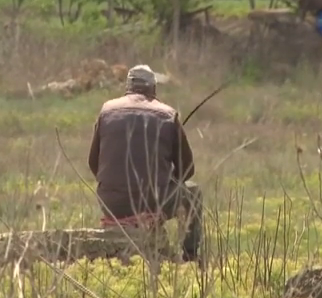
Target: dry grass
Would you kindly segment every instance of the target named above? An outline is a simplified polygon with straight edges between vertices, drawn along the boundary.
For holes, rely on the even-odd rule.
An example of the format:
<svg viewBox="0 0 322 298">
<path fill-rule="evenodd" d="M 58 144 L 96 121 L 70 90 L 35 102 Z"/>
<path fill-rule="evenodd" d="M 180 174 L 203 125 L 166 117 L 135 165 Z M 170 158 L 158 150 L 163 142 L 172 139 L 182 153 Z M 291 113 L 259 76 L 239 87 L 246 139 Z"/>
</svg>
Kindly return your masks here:
<svg viewBox="0 0 322 298">
<path fill-rule="evenodd" d="M 207 297 L 214 293 L 224 297 L 242 296 L 247 297 L 276 297 L 281 290 L 286 277 L 308 261 L 318 262 L 321 224 L 312 211 L 307 194 L 303 188 L 296 158 L 295 137 L 304 150 L 301 164 L 313 198 L 319 198 L 318 157 L 316 150 L 316 134 L 320 132 L 321 116 L 319 111 L 321 90 L 318 77 L 314 77 L 310 71 L 299 69 L 290 82 L 277 86 L 268 82 L 259 84 L 246 82 L 253 78 L 243 77 L 200 109 L 187 124 L 186 128 L 195 156 L 197 173 L 194 179 L 201 185 L 205 198 L 208 253 L 211 258 L 211 275 L 198 277 L 197 270 L 191 263 L 177 268 L 165 263 L 157 291 L 152 280 L 146 281 L 147 274 L 139 259 L 132 267 L 125 269 L 116 264 L 113 272 L 102 260 L 92 265 L 83 260 L 67 270 L 77 280 L 103 297 L 141 297 L 143 293 L 152 297 L 184 297 L 176 295 L 178 291 L 186 297 Z M 65 150 L 73 164 L 91 186 L 96 187 L 86 163 L 93 124 L 103 102 L 123 93 L 118 89 L 90 92 L 68 101 L 56 97 L 7 99 L 5 95 L 0 99 L 0 201 L 0 214 L 2 222 L 17 230 L 40 229 L 43 223 L 42 214 L 35 209 L 38 204 L 46 207 L 47 228 L 78 227 L 95 227 L 99 224 L 100 213 L 95 196 L 79 179 L 61 154 L 55 134 L 55 127 L 59 128 Z M 168 47 L 157 42 L 157 36 L 136 35 L 105 40 L 80 29 L 66 29 L 65 36 L 43 31 L 36 27 L 25 31 L 16 55 L 3 60 L 0 70 L 2 87 L 9 90 L 25 91 L 27 81 L 33 86 L 42 83 L 59 72 L 86 57 L 104 58 L 110 63 L 124 63 L 130 66 L 139 63 L 147 63 L 160 72 L 167 68 L 182 84 L 158 87 L 159 99 L 177 108 L 183 118 L 205 96 L 235 71 L 228 67 L 229 55 L 224 55 L 226 48 L 205 43 L 201 48 L 192 41 L 182 43 L 178 60 L 172 60 Z M 19 289 L 23 273 L 16 273 L 19 285 L 11 288 L 12 297 L 25 292 L 25 297 L 44 297 L 47 290 L 52 289 L 51 297 L 80 297 L 72 288 L 69 282 L 60 282 L 61 272 L 53 274 L 38 264 L 32 275 L 25 274 L 27 287 Z M 234 154 L 217 169 L 216 165 L 232 150 L 252 137 L 259 137 L 258 141 Z M 10 267 L 1 278 L 3 297 L 10 297 Z M 2 225 L 1 229 L 6 230 L 8 226 Z"/>
</svg>

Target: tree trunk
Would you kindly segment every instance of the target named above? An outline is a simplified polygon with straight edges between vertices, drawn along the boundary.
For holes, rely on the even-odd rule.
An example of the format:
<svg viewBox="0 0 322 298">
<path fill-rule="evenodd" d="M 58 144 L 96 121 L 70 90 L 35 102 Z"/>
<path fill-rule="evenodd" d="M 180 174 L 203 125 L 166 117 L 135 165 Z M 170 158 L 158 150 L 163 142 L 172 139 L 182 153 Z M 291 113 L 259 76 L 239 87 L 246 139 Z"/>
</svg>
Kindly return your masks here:
<svg viewBox="0 0 322 298">
<path fill-rule="evenodd" d="M 255 9 L 256 5 L 255 1 L 256 3 L 256 0 L 249 0 L 249 3 L 250 7 L 252 10 Z"/>
<path fill-rule="evenodd" d="M 107 4 L 108 22 L 109 27 L 113 27 L 114 23 L 114 0 L 107 0 Z"/>
<path fill-rule="evenodd" d="M 173 2 L 173 23 L 172 27 L 173 37 L 173 47 L 174 53 L 173 51 L 174 57 L 175 60 L 177 58 L 179 39 L 180 21 L 181 8 L 180 5 L 180 0 L 172 0 Z"/>
</svg>

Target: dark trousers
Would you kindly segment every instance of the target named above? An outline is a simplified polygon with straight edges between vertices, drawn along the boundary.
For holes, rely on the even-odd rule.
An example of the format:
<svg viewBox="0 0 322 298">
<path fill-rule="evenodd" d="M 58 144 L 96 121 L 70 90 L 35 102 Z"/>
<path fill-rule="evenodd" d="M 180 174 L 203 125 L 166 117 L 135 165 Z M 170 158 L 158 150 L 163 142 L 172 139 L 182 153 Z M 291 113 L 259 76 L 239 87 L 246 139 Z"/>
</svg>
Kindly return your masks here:
<svg viewBox="0 0 322 298">
<path fill-rule="evenodd" d="M 152 192 L 146 193 L 143 196 L 140 192 L 128 194 L 129 192 L 111 191 L 98 186 L 97 193 L 100 198 L 100 205 L 103 212 L 106 216 L 110 216 L 110 213 L 105 209 L 108 208 L 112 212 L 115 217 L 119 219 L 125 217 L 132 216 L 144 212 L 162 213 L 166 218 L 167 221 L 178 216 L 179 207 L 184 207 L 186 218 L 189 222 L 188 229 L 183 242 L 183 249 L 188 252 L 195 254 L 199 247 L 202 230 L 202 193 L 197 184 L 191 181 L 188 181 L 180 185 L 172 181 L 168 186 L 158 192 L 157 198 Z"/>
<path fill-rule="evenodd" d="M 199 248 L 200 240 L 202 232 L 202 194 L 200 189 L 197 184 L 191 181 L 187 181 L 187 182 L 180 186 L 176 185 L 171 188 L 175 188 L 173 195 L 169 194 L 162 207 L 162 211 L 166 216 L 167 219 L 171 219 L 177 217 L 180 206 L 184 207 L 185 212 L 185 216 L 188 221 L 188 230 L 185 236 L 183 244 L 183 249 L 190 253 L 195 254 Z"/>
</svg>

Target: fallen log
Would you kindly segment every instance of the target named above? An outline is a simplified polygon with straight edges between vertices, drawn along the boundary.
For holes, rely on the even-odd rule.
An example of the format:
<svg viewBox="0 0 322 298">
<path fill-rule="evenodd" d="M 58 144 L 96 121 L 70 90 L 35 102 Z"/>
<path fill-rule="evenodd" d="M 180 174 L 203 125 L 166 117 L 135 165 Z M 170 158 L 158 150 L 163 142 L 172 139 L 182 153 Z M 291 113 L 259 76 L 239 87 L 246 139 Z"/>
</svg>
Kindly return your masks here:
<svg viewBox="0 0 322 298">
<path fill-rule="evenodd" d="M 81 229 L 34 231 L 26 231 L 0 234 L 0 267 L 13 260 L 18 260 L 22 255 L 25 265 L 29 265 L 41 257 L 52 263 L 59 261 L 63 261 L 68 263 L 85 257 L 92 261 L 98 258 L 110 258 L 124 256 L 127 260 L 131 255 L 139 254 L 138 249 L 144 257 L 154 252 L 166 256 L 169 252 L 169 244 L 165 228 L 160 228 L 158 232 L 150 232 L 141 228 L 127 227 L 123 228 L 129 237 L 126 237 L 123 231 L 118 226 L 105 229 L 89 229 L 85 228 Z"/>
</svg>

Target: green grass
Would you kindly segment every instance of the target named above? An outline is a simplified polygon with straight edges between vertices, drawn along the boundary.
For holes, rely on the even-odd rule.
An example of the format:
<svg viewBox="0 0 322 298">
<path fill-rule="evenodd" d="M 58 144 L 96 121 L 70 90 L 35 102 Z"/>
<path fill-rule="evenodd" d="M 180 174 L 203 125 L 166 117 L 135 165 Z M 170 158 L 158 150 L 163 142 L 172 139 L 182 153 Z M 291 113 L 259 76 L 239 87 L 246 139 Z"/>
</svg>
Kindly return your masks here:
<svg viewBox="0 0 322 298">
<path fill-rule="evenodd" d="M 307 183 L 314 197 L 318 196 L 319 185 L 315 139 L 316 130 L 313 125 L 321 122 L 316 106 L 318 99 L 314 92 L 288 85 L 279 88 L 267 85 L 257 86 L 235 85 L 198 111 L 186 128 L 196 159 L 197 174 L 195 178 L 202 187 L 205 199 L 207 225 L 211 233 L 208 240 L 213 243 L 211 250 L 214 255 L 218 254 L 218 241 L 223 241 L 235 251 L 237 246 L 236 233 L 238 222 L 241 216 L 242 225 L 238 242 L 241 254 L 246 254 L 257 245 L 255 241 L 263 228 L 271 246 L 276 242 L 276 269 L 279 265 L 284 253 L 285 236 L 290 244 L 288 249 L 290 261 L 302 264 L 308 255 L 313 256 L 319 248 L 319 240 L 317 236 L 321 231 L 322 227 L 312 212 L 311 205 L 303 188 L 298 169 L 294 147 L 294 132 L 300 136 L 300 144 L 305 148 L 303 160 Z M 95 183 L 87 168 L 87 157 L 93 124 L 103 102 L 109 98 L 115 97 L 118 93 L 109 94 L 100 92 L 92 92 L 67 101 L 59 98 L 46 98 L 33 102 L 28 99 L 15 101 L 2 99 L 1 106 L 0 128 L 2 141 L 0 165 L 3 170 L 0 176 L 1 186 L 1 213 L 4 221 L 18 229 L 40 229 L 42 222 L 41 214 L 36 214 L 35 207 L 37 203 L 44 204 L 51 214 L 47 224 L 47 228 L 82 227 L 98 226 L 100 214 L 95 195 L 81 182 L 64 157 L 60 157 L 56 174 L 52 178 L 52 173 L 60 151 L 55 132 L 57 126 L 66 153 L 79 172 L 95 190 Z M 175 100 L 167 101 L 167 96 L 171 94 L 171 98 L 179 98 L 186 92 L 184 88 L 180 90 L 173 87 L 164 89 L 159 87 L 160 98 L 178 108 L 184 116 L 193 106 L 197 99 L 186 104 Z M 241 144 L 245 138 L 260 137 L 257 142 L 233 155 L 218 170 L 213 171 L 214 166 L 231 150 Z M 47 194 L 32 195 L 38 180 L 42 181 Z M 219 226 L 226 238 L 218 235 L 214 228 L 217 224 L 213 216 L 218 213 Z M 265 196 L 265 215 L 263 225 L 261 223 L 264 194 Z M 296 243 L 297 235 L 304 229 L 301 242 Z M 257 120 L 266 114 L 263 123 Z M 277 221 L 278 209 L 281 212 Z M 12 205 L 13 200 L 20 203 Z M 234 257 L 227 251 L 229 258 Z M 243 213 L 239 213 L 243 204 Z M 282 185 L 288 193 L 284 193 Z M 308 221 L 304 226 L 305 217 Z M 230 224 L 226 223 L 230 217 Z"/>
<path fill-rule="evenodd" d="M 251 10 L 250 5 L 248 0 L 223 0 L 219 1 L 214 1 L 214 5 L 213 9 L 216 15 L 220 15 L 226 17 L 232 17 L 230 16 L 241 17 L 247 15 Z M 254 2 L 256 2 L 256 9 L 260 9 L 269 8 L 270 1 L 266 0 L 262 0 L 258 1 L 258 0 Z M 279 7 L 283 7 L 283 6 L 280 2 Z"/>
<path fill-rule="evenodd" d="M 149 297 L 173 297 L 176 295 L 187 297 L 200 297 L 203 291 L 215 296 L 224 297 L 249 297 L 248 292 L 252 290 L 253 285 L 252 276 L 252 268 L 247 272 L 242 272 L 238 279 L 234 273 L 230 273 L 228 268 L 224 268 L 222 271 L 218 269 L 214 271 L 215 276 L 223 275 L 224 284 L 222 287 L 219 277 L 215 279 L 210 277 L 204 280 L 206 284 L 203 289 L 200 288 L 201 276 L 195 275 L 196 267 L 192 264 L 182 265 L 177 272 L 178 276 L 174 276 L 173 272 L 177 270 L 174 265 L 168 264 L 164 264 L 161 274 L 157 281 L 159 286 L 153 290 L 152 283 L 148 280 L 149 273 L 147 268 L 139 258 L 133 257 L 131 265 L 124 269 L 118 261 L 112 260 L 111 265 L 107 265 L 104 261 L 98 261 L 94 263 L 90 263 L 85 260 L 81 260 L 79 264 L 69 267 L 66 272 L 73 277 L 79 282 L 84 285 L 99 297 L 139 297 L 144 293 Z M 62 281 L 56 292 L 59 297 L 67 297 L 65 293 L 70 293 L 68 297 L 78 297 L 79 293 L 69 282 Z M 282 262 L 276 258 L 273 263 L 274 269 L 270 277 L 271 282 L 276 286 L 280 283 L 282 267 Z M 36 276 L 41 274 L 46 277 L 46 283 L 49 285 L 55 281 L 51 271 L 43 266 L 38 266 L 35 270 Z M 254 295 L 262 297 L 270 297 L 272 288 L 258 288 L 254 291 Z M 242 266 L 247 267 L 249 259 L 246 255 L 242 255 L 240 262 Z M 32 292 L 30 284 L 27 279 L 25 286 L 25 293 L 30 297 Z M 286 272 L 294 272 L 294 262 L 288 262 Z M 231 264 L 231 269 L 234 269 L 234 260 L 230 260 Z M 43 289 L 40 293 L 45 293 L 46 286 L 44 282 Z M 178 286 L 174 289 L 172 284 Z M 8 279 L 7 284 L 11 283 Z M 242 285 L 237 287 L 238 284 Z"/>
<path fill-rule="evenodd" d="M 318 196 L 319 184 L 317 170 L 318 157 L 315 152 L 315 130 L 311 123 L 320 123 L 320 118 L 317 114 L 311 92 L 297 90 L 295 95 L 288 87 L 277 89 L 267 86 L 256 87 L 236 86 L 217 99 L 220 104 L 220 114 L 215 106 L 216 101 L 198 112 L 186 129 L 196 157 L 197 174 L 195 178 L 200 184 L 204 193 L 209 246 L 208 251 L 211 255 L 211 271 L 214 277 L 209 279 L 209 293 L 232 298 L 235 292 L 240 297 L 251 297 L 255 279 L 254 296 L 269 297 L 270 291 L 275 295 L 281 292 L 284 284 L 283 273 L 288 277 L 308 261 L 319 262 L 315 257 L 320 250 L 319 234 L 322 230 L 321 224 L 313 213 L 299 178 L 293 141 L 293 132 L 301 131 L 301 141 L 307 148 L 304 154 L 305 169 L 308 184 L 313 194 Z M 27 101 L 2 101 L 0 128 L 1 132 L 1 216 L 3 221 L 18 230 L 40 229 L 42 224 L 41 213 L 36 212 L 36 203 L 42 203 L 48 210 L 47 228 L 82 227 L 97 227 L 101 216 L 94 194 L 82 184 L 65 159 L 61 157 L 56 175 L 50 180 L 59 151 L 54 127 L 59 129 L 64 148 L 79 172 L 95 190 L 95 184 L 86 164 L 92 127 L 101 105 L 109 96 L 105 94 L 92 93 L 67 101 L 56 98 L 44 99 L 33 106 Z M 142 269 L 142 260 L 138 259 L 132 267 L 125 269 L 115 262 L 112 269 L 101 259 L 90 265 L 83 260 L 68 268 L 67 273 L 74 277 L 97 295 L 112 297 L 134 297 L 143 293 L 153 296 L 153 287 L 147 279 L 150 274 Z M 201 297 L 194 264 L 181 265 L 176 269 L 165 263 L 160 277 L 157 297 L 164 297 L 176 291 L 188 297 Z M 253 136 L 261 137 L 258 142 L 232 156 L 217 171 L 213 171 L 214 164 L 245 139 Z M 42 265 L 34 269 L 38 280 L 36 288 L 43 293 L 53 281 L 53 273 Z M 266 122 L 258 124 L 251 116 L 265 112 L 266 107 L 262 101 L 264 91 L 266 96 L 277 97 L 278 105 L 270 113 Z M 53 297 L 68 297 L 79 296 L 69 282 L 60 282 Z M 48 195 L 32 195 L 38 180 L 43 182 Z M 268 273 L 267 265 L 273 253 L 273 247 L 276 247 L 268 281 L 264 282 L 261 276 Z M 259 265 L 254 264 L 256 256 L 250 257 L 259 246 Z M 264 221 L 261 226 L 263 202 L 262 195 L 266 195 Z M 27 297 L 33 297 L 27 280 L 24 291 Z M 179 102 L 185 114 L 195 103 L 189 102 L 188 107 Z M 8 288 L 2 279 L 3 297 L 7 295 Z M 283 195 L 282 184 L 286 187 L 290 200 Z M 212 110 L 219 113 L 217 118 L 211 116 Z M 243 198 L 243 212 L 240 216 L 239 210 Z M 241 215 L 242 219 L 241 229 L 237 226 Z M 179 276 L 177 281 L 173 275 L 176 271 Z M 168 99 L 161 91 L 160 98 Z M 303 96 L 313 102 L 304 102 Z M 223 263 L 222 269 L 218 264 L 221 259 Z M 176 227 L 169 223 L 170 230 Z M 202 132 L 202 139 L 197 128 Z M 218 213 L 219 219 L 213 218 Z M 237 265 L 236 253 L 239 260 Z"/>
<path fill-rule="evenodd" d="M 214 10 L 216 14 L 221 15 L 228 17 L 231 16 L 236 16 L 240 17 L 245 15 L 251 10 L 249 5 L 249 1 L 245 1 L 241 0 L 242 1 L 215 1 L 214 4 Z M 257 1 L 259 2 L 256 8 L 267 8 L 268 6 L 268 1 Z"/>
</svg>

